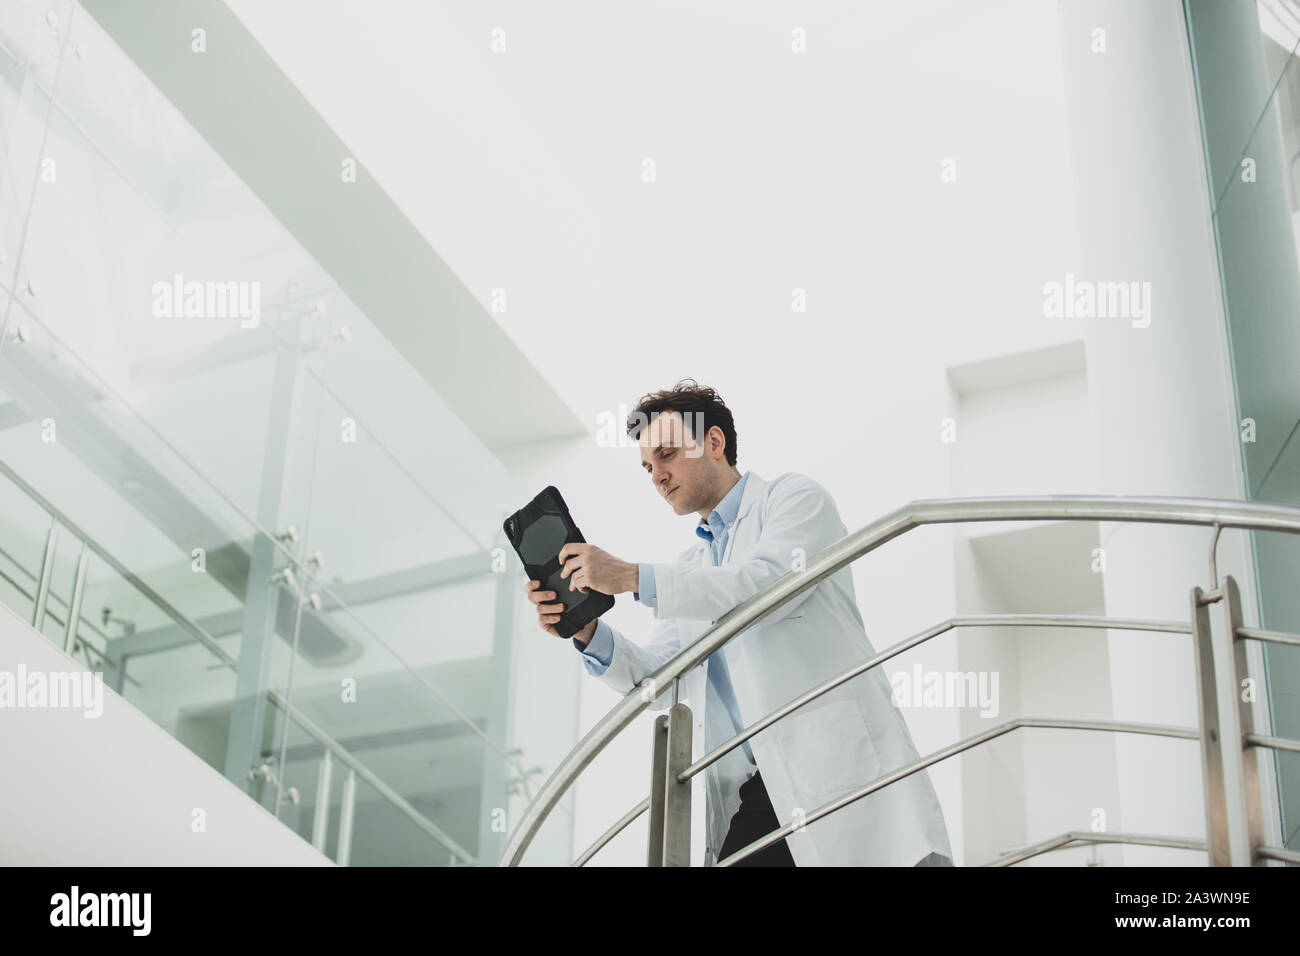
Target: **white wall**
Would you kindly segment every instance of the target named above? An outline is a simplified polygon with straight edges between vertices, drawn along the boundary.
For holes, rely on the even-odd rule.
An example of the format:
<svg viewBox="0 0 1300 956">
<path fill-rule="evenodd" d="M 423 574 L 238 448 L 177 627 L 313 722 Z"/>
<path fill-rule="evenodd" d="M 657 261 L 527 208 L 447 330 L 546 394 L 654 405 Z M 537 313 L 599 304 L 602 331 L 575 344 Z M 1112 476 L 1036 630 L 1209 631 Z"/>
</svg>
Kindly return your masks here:
<svg viewBox="0 0 1300 956">
<path fill-rule="evenodd" d="M 6 767 L 6 785 L 0 788 L 0 818 L 10 822 L 0 830 L 0 864 L 75 866 L 163 865 L 316 866 L 333 864 L 305 841 L 124 700 L 105 687 L 102 715 L 89 719 L 78 709 L 0 708 L 0 766 Z M 0 607 L 0 671 L 16 674 L 21 663 L 27 673 L 85 671 L 81 664 L 72 660 L 5 607 Z M 195 807 L 205 810 L 206 832 L 196 833 L 191 829 Z"/>
<path fill-rule="evenodd" d="M 948 374 L 956 392 L 955 415 L 959 438 L 955 447 L 953 493 L 959 496 L 1085 492 L 1095 486 L 1095 434 L 1082 341 L 955 367 Z M 967 753 L 962 760 L 963 863 L 976 864 L 1072 830 L 1087 829 L 1095 807 L 1114 807 L 1116 793 L 1114 739 L 1107 734 L 1024 727 Z M 1096 522 L 1056 522 L 973 524 L 954 529 L 957 604 L 963 613 L 1104 614 L 1102 576 L 1095 566 Z M 972 707 L 961 708 L 957 734 L 966 739 L 1018 717 L 1106 718 L 1111 710 L 1105 630 L 1022 628 L 972 628 L 961 633 L 957 670 L 997 678 L 997 713 L 990 716 Z M 1086 847 L 1033 858 L 1025 865 L 1082 865 L 1094 852 Z M 1110 863 L 1119 861 L 1109 848 L 1099 854 Z"/>
</svg>

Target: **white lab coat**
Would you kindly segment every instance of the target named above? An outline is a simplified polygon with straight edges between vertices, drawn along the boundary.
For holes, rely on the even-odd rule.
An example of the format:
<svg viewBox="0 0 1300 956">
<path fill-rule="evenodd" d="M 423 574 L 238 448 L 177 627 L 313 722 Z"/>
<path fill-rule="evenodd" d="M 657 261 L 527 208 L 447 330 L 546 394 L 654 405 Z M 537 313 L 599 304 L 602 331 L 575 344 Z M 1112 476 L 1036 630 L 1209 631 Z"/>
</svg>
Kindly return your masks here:
<svg viewBox="0 0 1300 956">
<path fill-rule="evenodd" d="M 767 483 L 751 470 L 720 567 L 712 566 L 708 543 L 701 538 L 672 564 L 655 564 L 657 626 L 648 645 L 637 645 L 614 629 L 611 663 L 599 679 L 621 693 L 628 693 L 726 613 L 793 569 L 799 548 L 808 562 L 847 533 L 831 496 L 811 478 L 790 472 Z M 892 698 L 888 678 L 878 666 L 787 716 L 748 741 L 779 821 L 787 823 L 798 808 L 806 813 L 918 757 L 906 724 Z M 856 603 L 851 568 L 847 566 L 785 604 L 723 647 L 743 723 L 747 726 L 821 682 L 874 655 Z M 911 866 L 932 852 L 952 857 L 941 808 L 927 772 L 921 771 L 788 835 L 788 846 L 797 866 L 860 865 Z M 694 799 L 706 794 L 705 866 L 715 864 L 738 801 L 747 766 L 739 747 L 695 777 Z M 682 697 L 692 707 L 694 760 L 734 735 L 723 707 L 706 678 L 706 661 L 684 676 Z M 671 704 L 671 686 L 657 697 L 652 708 L 660 711 Z"/>
</svg>

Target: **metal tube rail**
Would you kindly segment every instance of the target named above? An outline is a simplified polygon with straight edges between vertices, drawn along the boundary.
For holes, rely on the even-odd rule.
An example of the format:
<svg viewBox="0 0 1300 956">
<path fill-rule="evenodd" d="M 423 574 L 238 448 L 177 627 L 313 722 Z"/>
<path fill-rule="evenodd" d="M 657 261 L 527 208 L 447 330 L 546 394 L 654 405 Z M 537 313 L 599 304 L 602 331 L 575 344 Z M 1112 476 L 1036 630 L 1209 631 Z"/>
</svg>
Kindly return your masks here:
<svg viewBox="0 0 1300 956">
<path fill-rule="evenodd" d="M 499 865 L 517 865 L 545 819 L 577 777 L 605 747 L 654 701 L 657 691 L 688 672 L 745 629 L 823 579 L 893 539 L 924 525 L 989 521 L 1078 520 L 1193 525 L 1300 534 L 1300 508 L 1225 500 L 1176 497 L 1031 496 L 917 500 L 842 538 L 810 562 L 803 571 L 791 571 L 730 611 L 649 678 L 650 693 L 628 694 L 568 753 L 537 795 L 504 848 Z"/>
<path fill-rule="evenodd" d="M 646 797 L 611 827 L 570 865 L 581 868 L 588 861 L 615 836 L 650 807 L 650 798 Z"/>
<path fill-rule="evenodd" d="M 1191 633 L 1191 626 L 1173 622 L 1109 619 L 1102 617 L 1071 616 L 1068 622 L 1062 624 L 1062 616 L 1038 615 L 985 615 L 953 618 L 938 627 L 927 630 L 808 692 L 729 740 L 680 774 L 679 780 L 687 779 L 765 727 L 847 680 L 918 644 L 959 625 L 1033 626 L 1038 624 Z M 1029 718 L 1022 726 L 1059 727 L 1070 729 L 1098 729 L 1125 732 L 1160 733 L 1156 730 L 1140 730 L 1138 725 L 1112 724 L 1098 727 L 1097 722 L 1050 721 L 1040 718 Z M 1300 741 L 1251 733 L 1244 736 L 1244 743 L 1300 753 Z M 810 814 L 801 822 L 805 825 L 875 791 L 865 789 Z M 778 841 L 770 836 L 738 851 L 717 865 L 727 865 Z M 997 736 L 1016 728 L 1001 725 L 989 732 Z M 1197 731 L 1191 730 L 1185 733 L 1164 735 L 1200 738 Z M 970 737 L 972 748 L 985 741 Z M 897 777 L 901 779 L 922 768 L 918 767 Z M 936 763 L 952 755 L 959 750 L 943 754 Z M 877 789 L 896 781 L 890 780 Z"/>
<path fill-rule="evenodd" d="M 1047 626 L 1133 630 L 1190 634 L 1190 624 L 1174 621 L 1109 618 L 1079 615 L 992 614 L 956 616 L 921 632 L 797 698 L 730 739 L 679 774 L 679 781 L 684 782 L 777 720 L 825 692 L 906 650 L 957 627 L 996 626 Z M 574 862 L 574 866 L 584 865 L 615 835 L 648 807 L 648 797 L 631 811 Z"/>
<path fill-rule="evenodd" d="M 1300 636 L 1282 632 L 1246 627 L 1237 628 L 1237 636 L 1242 638 L 1294 646 L 1300 646 Z"/>
<path fill-rule="evenodd" d="M 778 720 L 842 684 L 898 655 L 957 627 L 982 626 L 1049 626 L 1156 631 L 1191 634 L 1191 626 L 1178 622 L 1071 615 L 974 615 L 954 617 L 922 631 L 811 689 L 731 738 L 690 766 L 679 777 L 679 782 L 687 780 Z"/>
<path fill-rule="evenodd" d="M 1293 851 L 1282 848 L 1270 846 L 1261 846 L 1256 848 L 1255 853 L 1257 857 L 1276 860 L 1288 863 L 1300 864 L 1300 852 Z"/>
<path fill-rule="evenodd" d="M 120 576 L 138 590 L 151 602 L 216 656 L 229 663 L 234 662 L 207 632 L 183 615 L 163 597 L 128 569 L 96 541 L 4 463 L 0 460 L 0 471 L 59 524 L 77 538 Z"/>
<path fill-rule="evenodd" d="M 1300 753 L 1300 740 L 1250 733 L 1244 736 L 1244 742 L 1250 746 L 1264 747 L 1296 753 Z"/>
<path fill-rule="evenodd" d="M 1207 843 L 1203 840 L 1164 837 L 1153 835 L 1112 833 L 1085 831 L 1068 831 L 1057 836 L 1025 847 L 1015 853 L 998 858 L 983 865 L 987 867 L 1003 867 L 1012 865 L 1043 853 L 1080 844 L 1117 844 L 1140 845 L 1206 851 Z"/>
<path fill-rule="evenodd" d="M 729 866 L 779 841 L 787 835 L 885 787 L 953 756 L 1023 727 L 1031 727 L 1135 733 L 1193 740 L 1200 740 L 1200 733 L 1197 729 L 1174 726 L 1101 720 L 1083 720 L 1028 717 L 1021 717 L 1006 722 L 981 733 L 957 742 L 890 772 L 865 785 L 806 814 L 799 823 L 789 822 L 761 838 L 748 844 L 718 862 L 716 866 Z"/>
</svg>

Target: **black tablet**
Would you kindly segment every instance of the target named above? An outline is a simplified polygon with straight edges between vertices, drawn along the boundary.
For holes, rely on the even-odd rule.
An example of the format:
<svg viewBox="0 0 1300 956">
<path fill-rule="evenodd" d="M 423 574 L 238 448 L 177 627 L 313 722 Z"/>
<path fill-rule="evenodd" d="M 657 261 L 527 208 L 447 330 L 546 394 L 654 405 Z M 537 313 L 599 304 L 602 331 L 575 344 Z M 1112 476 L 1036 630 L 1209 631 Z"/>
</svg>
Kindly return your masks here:
<svg viewBox="0 0 1300 956">
<path fill-rule="evenodd" d="M 514 513 L 503 524 L 504 531 L 521 559 L 529 579 L 541 582 L 539 590 L 555 591 L 557 598 L 549 603 L 562 602 L 564 607 L 560 620 L 553 625 L 560 637 L 571 637 L 614 605 L 614 597 L 589 588 L 586 593 L 570 589 L 570 579 L 560 577 L 562 566 L 559 557 L 560 549 L 568 542 L 585 542 L 558 490 L 553 486 L 548 486 L 527 505 Z"/>
</svg>

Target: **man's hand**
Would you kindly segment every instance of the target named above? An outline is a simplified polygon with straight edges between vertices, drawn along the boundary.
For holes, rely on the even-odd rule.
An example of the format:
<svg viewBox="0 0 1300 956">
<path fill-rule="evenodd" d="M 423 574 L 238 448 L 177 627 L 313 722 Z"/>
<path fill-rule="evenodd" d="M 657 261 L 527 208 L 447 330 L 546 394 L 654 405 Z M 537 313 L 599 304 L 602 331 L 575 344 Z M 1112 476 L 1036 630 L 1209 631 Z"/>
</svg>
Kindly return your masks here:
<svg viewBox="0 0 1300 956">
<path fill-rule="evenodd" d="M 526 590 L 529 600 L 537 606 L 539 625 L 544 631 L 553 636 L 560 637 L 554 625 L 559 621 L 564 608 L 563 603 L 554 600 L 557 596 L 554 591 L 538 591 L 541 585 L 539 581 L 531 580 L 526 583 Z M 585 647 L 594 633 L 598 619 L 594 619 L 572 637 Z M 542 603 L 552 601 L 556 603 Z"/>
<path fill-rule="evenodd" d="M 599 548 L 587 543 L 571 542 L 562 547 L 558 556 L 562 564 L 561 577 L 569 580 L 570 589 L 584 593 L 593 590 L 612 596 L 619 593 L 636 591 L 639 586 L 639 570 L 636 564 L 618 559 Z"/>
</svg>

